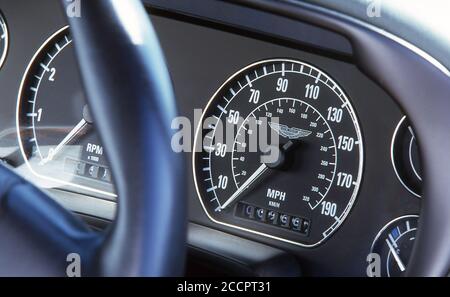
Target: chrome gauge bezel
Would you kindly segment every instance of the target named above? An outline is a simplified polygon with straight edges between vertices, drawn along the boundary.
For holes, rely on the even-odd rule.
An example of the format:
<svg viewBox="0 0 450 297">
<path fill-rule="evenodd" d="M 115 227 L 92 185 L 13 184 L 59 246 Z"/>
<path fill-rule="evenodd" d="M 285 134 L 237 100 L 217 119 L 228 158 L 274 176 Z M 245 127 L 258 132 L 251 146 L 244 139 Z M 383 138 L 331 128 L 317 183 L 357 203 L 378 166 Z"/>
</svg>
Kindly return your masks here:
<svg viewBox="0 0 450 297">
<path fill-rule="evenodd" d="M 6 60 L 6 58 L 8 54 L 9 48 L 9 33 L 8 28 L 5 17 L 4 16 L 0 10 L 0 25 L 5 35 L 4 40 L 5 44 L 5 48 L 3 52 L 0 56 L 0 69 L 2 68 Z"/>
<path fill-rule="evenodd" d="M 371 255 L 374 251 L 375 245 L 378 241 L 383 233 L 391 226 L 395 223 L 405 219 L 411 218 L 414 219 L 418 219 L 421 217 L 418 215 L 404 215 L 393 219 L 385 224 L 379 231 L 372 242 L 370 249 L 370 253 Z M 410 229 L 413 230 L 417 230 L 417 228 L 415 229 Z M 373 275 L 368 275 L 371 276 Z"/>
<path fill-rule="evenodd" d="M 403 180 L 395 163 L 395 143 L 400 129 L 403 123 L 407 120 L 407 116 L 403 116 L 397 125 L 393 134 L 391 142 L 390 153 L 391 163 L 394 171 L 397 178 L 401 184 L 407 191 L 413 195 L 418 198 L 421 198 L 421 195 L 420 195 L 410 188 L 404 180 Z M 413 163 L 411 163 L 412 168 L 415 170 Z M 411 152 L 411 144 L 410 143 L 410 147 L 409 152 Z M 411 153 L 410 154 L 410 162 L 412 162 L 411 159 Z M 417 176 L 421 181 L 421 176 L 420 178 L 418 174 Z"/>
<path fill-rule="evenodd" d="M 347 107 L 350 109 L 353 123 L 359 140 L 360 140 L 358 172 L 358 176 L 355 182 L 355 187 L 351 197 L 340 219 L 331 227 L 328 235 L 319 241 L 312 244 L 306 244 L 291 240 L 281 237 L 251 229 L 241 226 L 217 220 L 210 213 L 203 200 L 197 179 L 196 166 L 196 152 L 195 147 L 201 135 L 202 126 L 206 115 L 211 106 L 217 97 L 224 89 L 228 85 L 234 80 L 250 69 L 254 68 L 261 64 L 281 62 L 292 63 L 297 63 L 309 67 L 334 82 L 335 80 L 323 70 L 314 66 L 310 63 L 296 59 L 286 58 L 275 58 L 257 61 L 239 70 L 227 79 L 210 98 L 203 112 L 196 130 L 194 141 L 194 147 L 192 155 L 192 168 L 193 176 L 196 192 L 202 208 L 209 220 L 216 224 L 257 235 L 267 238 L 306 248 L 312 248 L 320 245 L 335 233 L 349 215 L 359 193 L 363 175 L 364 165 L 364 141 L 357 115 L 353 107 L 353 103 L 339 85 L 335 83 L 336 93 L 338 91 L 340 99 L 344 101 Z"/>
<path fill-rule="evenodd" d="M 48 38 L 44 42 L 35 53 L 29 63 L 23 75 L 18 94 L 16 106 L 16 132 L 20 150 L 28 170 L 36 177 L 40 180 L 54 183 L 53 187 L 59 188 L 63 187 L 67 187 L 79 189 L 89 193 L 100 195 L 100 196 L 114 199 L 118 196 L 113 193 L 96 189 L 88 186 L 78 184 L 68 181 L 66 181 L 40 174 L 34 170 L 30 163 L 29 163 L 27 154 L 23 143 L 21 127 L 21 102 L 23 98 L 28 77 L 29 79 L 30 72 L 33 67 L 42 54 L 55 39 L 69 30 L 69 26 L 65 26 L 55 32 Z M 61 51 L 72 43 L 72 39 L 68 40 L 66 35 L 67 43 L 58 50 Z"/>
</svg>

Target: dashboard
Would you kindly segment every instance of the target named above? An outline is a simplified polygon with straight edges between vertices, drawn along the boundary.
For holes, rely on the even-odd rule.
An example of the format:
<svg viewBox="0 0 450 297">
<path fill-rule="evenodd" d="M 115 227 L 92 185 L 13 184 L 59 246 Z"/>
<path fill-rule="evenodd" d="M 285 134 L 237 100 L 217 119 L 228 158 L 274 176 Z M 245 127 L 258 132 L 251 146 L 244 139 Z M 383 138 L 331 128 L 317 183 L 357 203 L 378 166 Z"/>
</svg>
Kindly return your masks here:
<svg viewBox="0 0 450 297">
<path fill-rule="evenodd" d="M 174 1 L 146 1 L 148 12 L 161 43 L 175 91 L 179 116 L 172 124 L 175 135 L 172 146 L 186 158 L 186 170 L 179 173 L 186 177 L 189 226 L 188 239 L 189 249 L 188 274 L 228 274 L 245 273 L 234 262 L 261 264 L 275 255 L 288 256 L 297 272 L 310 276 L 367 276 L 369 256 L 374 253 L 380 255 L 382 262 L 381 275 L 398 276 L 405 270 L 412 248 L 419 219 L 422 189 L 421 161 L 414 129 L 403 111 L 386 91 L 357 67 L 353 45 L 343 36 L 326 29 L 250 8 L 220 1 L 194 1 L 189 5 Z M 103 146 L 86 102 L 69 27 L 57 1 L 0 0 L 0 88 L 1 92 L 0 127 L 0 157 L 3 163 L 51 195 L 57 201 L 81 216 L 96 228 L 105 228 L 114 217 L 117 198 L 108 162 L 108 147 Z M 386 80 L 392 75 L 386 70 Z"/>
</svg>

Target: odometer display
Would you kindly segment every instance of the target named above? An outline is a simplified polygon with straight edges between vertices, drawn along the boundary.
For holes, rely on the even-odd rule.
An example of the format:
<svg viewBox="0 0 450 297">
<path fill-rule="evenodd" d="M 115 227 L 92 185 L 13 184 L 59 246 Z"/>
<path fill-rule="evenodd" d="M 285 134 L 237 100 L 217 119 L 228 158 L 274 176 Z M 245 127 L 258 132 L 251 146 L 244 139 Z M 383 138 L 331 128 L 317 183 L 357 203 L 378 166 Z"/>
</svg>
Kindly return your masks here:
<svg viewBox="0 0 450 297">
<path fill-rule="evenodd" d="M 255 63 L 243 69 L 227 80 L 214 95 L 205 110 L 196 135 L 194 152 L 193 157 L 195 182 L 201 203 L 208 216 L 214 222 L 298 245 L 310 247 L 318 245 L 332 234 L 342 223 L 349 213 L 355 201 L 362 176 L 363 158 L 363 142 L 357 118 L 351 103 L 342 89 L 330 76 L 317 68 L 303 62 L 285 59 L 274 59 Z M 272 153 L 277 158 L 267 159 Z"/>
</svg>

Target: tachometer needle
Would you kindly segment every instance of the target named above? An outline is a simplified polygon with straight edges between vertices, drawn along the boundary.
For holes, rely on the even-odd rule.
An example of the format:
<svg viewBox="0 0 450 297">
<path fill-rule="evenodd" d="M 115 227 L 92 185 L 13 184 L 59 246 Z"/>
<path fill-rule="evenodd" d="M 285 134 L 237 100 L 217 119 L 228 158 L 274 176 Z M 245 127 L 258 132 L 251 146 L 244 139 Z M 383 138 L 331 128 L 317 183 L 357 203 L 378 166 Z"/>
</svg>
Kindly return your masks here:
<svg viewBox="0 0 450 297">
<path fill-rule="evenodd" d="M 54 149 L 50 149 L 47 157 L 40 162 L 40 165 L 44 165 L 49 162 L 53 160 L 54 158 L 64 147 L 66 145 L 74 139 L 88 124 L 88 122 L 84 119 L 82 119 L 69 133 Z"/>
<path fill-rule="evenodd" d="M 223 210 L 236 200 L 239 196 L 257 180 L 259 179 L 268 168 L 268 167 L 264 162 L 244 183 L 243 185 L 236 190 L 224 204 L 222 204 L 220 208 Z"/>
<path fill-rule="evenodd" d="M 397 252 L 391 243 L 387 238 L 386 241 L 386 242 L 391 252 L 392 253 L 395 260 L 399 267 L 402 272 L 406 270 L 406 268 L 403 262 L 400 257 L 397 253 Z"/>
</svg>

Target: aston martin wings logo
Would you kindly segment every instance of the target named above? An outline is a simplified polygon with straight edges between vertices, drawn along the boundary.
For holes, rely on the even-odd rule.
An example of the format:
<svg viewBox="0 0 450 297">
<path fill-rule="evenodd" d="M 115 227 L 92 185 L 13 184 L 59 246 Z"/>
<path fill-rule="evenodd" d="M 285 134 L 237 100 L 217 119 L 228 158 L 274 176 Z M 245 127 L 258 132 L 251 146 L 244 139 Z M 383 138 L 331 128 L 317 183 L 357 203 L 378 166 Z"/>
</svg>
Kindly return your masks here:
<svg viewBox="0 0 450 297">
<path fill-rule="evenodd" d="M 269 126 L 281 136 L 292 140 L 307 137 L 312 134 L 312 131 L 310 131 L 294 127 L 289 127 L 286 125 L 272 122 L 268 122 Z"/>
</svg>

